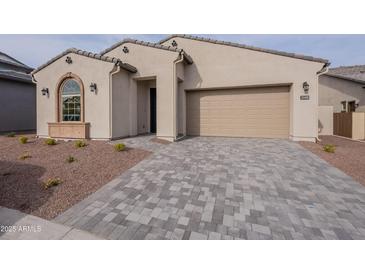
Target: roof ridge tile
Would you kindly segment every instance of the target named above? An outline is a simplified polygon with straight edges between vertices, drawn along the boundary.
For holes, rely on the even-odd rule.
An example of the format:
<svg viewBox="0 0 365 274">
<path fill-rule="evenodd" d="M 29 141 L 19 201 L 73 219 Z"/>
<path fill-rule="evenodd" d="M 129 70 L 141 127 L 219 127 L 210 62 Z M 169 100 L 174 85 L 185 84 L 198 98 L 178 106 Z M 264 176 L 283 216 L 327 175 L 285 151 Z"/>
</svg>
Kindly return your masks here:
<svg viewBox="0 0 365 274">
<path fill-rule="evenodd" d="M 126 38 L 114 44 L 108 48 L 100 52 L 101 55 L 103 55 L 120 46 L 126 43 L 134 43 L 134 44 L 146 46 L 159 49 L 167 50 L 175 52 L 180 52 L 183 50 L 181 49 L 180 49 L 168 46 L 162 45 L 159 43 L 147 42 L 140 40 Z"/>
<path fill-rule="evenodd" d="M 266 53 L 278 55 L 288 57 L 305 60 L 310 61 L 324 63 L 328 65 L 330 64 L 328 60 L 326 59 L 318 58 L 310 56 L 298 54 L 275 50 L 261 48 L 259 47 L 251 46 L 243 44 L 224 41 L 220 40 L 216 40 L 208 38 L 190 35 L 182 34 L 173 34 L 159 41 L 159 45 L 171 39 L 178 37 L 188 39 L 212 43 L 216 44 L 225 45 L 241 48 L 258 51 Z"/>
<path fill-rule="evenodd" d="M 123 63 L 120 59 L 115 58 L 115 59 L 108 56 L 104 56 L 99 54 L 86 51 L 74 48 L 70 48 L 57 55 L 44 64 L 40 66 L 31 72 L 31 74 L 33 74 L 41 70 L 51 64 L 57 60 L 70 53 L 72 53 L 94 59 L 108 62 L 113 63 L 132 73 L 137 72 L 137 69 L 133 66 L 127 63 Z"/>
</svg>

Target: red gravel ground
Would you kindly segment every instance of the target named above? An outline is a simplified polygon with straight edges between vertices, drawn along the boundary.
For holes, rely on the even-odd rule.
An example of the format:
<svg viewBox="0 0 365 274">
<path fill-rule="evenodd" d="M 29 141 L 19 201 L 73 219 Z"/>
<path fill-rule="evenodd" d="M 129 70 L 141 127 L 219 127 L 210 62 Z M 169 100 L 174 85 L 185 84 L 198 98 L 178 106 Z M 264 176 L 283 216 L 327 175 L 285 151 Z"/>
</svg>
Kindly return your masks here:
<svg viewBox="0 0 365 274">
<path fill-rule="evenodd" d="M 47 219 L 52 219 L 89 195 L 111 180 L 136 164 L 151 154 L 150 152 L 138 149 L 127 148 L 121 152 L 115 151 L 113 146 L 103 141 L 87 141 L 87 146 L 82 148 L 76 148 L 73 142 L 58 141 L 58 145 L 50 146 L 45 144 L 43 139 L 38 139 L 31 135 L 26 135 L 29 139 L 27 144 L 20 144 L 19 136 L 11 137 L 0 136 L 0 206 L 17 209 L 27 213 Z M 43 183 L 51 178 L 61 178 L 62 184 L 45 190 Z M 77 160 L 72 163 L 66 163 L 67 156 L 72 156 Z M 18 158 L 26 153 L 32 157 L 22 160 Z"/>
<path fill-rule="evenodd" d="M 321 142 L 317 144 L 308 142 L 300 142 L 302 146 L 309 150 L 323 159 L 332 165 L 336 167 L 344 172 L 365 186 L 365 142 L 354 141 L 335 136 L 320 136 Z M 328 153 L 323 150 L 323 146 L 327 144 L 331 144 L 336 146 L 335 153 Z"/>
</svg>

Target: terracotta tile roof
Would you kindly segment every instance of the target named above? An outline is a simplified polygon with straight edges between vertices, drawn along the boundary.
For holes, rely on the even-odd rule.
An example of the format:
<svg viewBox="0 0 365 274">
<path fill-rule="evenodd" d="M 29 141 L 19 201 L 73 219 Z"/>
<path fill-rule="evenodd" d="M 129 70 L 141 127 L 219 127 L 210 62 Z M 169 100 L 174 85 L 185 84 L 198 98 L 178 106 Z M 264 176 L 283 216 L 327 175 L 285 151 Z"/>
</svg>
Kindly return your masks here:
<svg viewBox="0 0 365 274">
<path fill-rule="evenodd" d="M 330 68 L 327 74 L 326 75 L 338 78 L 356 82 L 363 84 L 365 84 L 365 65 L 356 65 L 354 66 L 342 66 L 334 68 Z"/>
<path fill-rule="evenodd" d="M 328 60 L 320 58 L 316 58 L 311 56 L 301 55 L 293 53 L 289 53 L 287 52 L 274 50 L 261 48 L 237 43 L 230 42 L 218 40 L 206 38 L 196 36 L 179 34 L 173 34 L 175 35 L 171 35 L 164 39 L 159 42 L 161 44 L 173 38 L 178 37 L 183 38 L 200 41 L 229 46 L 247 49 L 261 52 L 289 57 L 299 59 L 316 62 L 323 63 L 327 64 L 328 66 L 330 64 Z"/>
<path fill-rule="evenodd" d="M 32 79 L 30 74 L 28 74 L 11 70 L 0 70 L 0 78 L 5 79 L 17 81 L 21 82 L 32 83 Z"/>
<path fill-rule="evenodd" d="M 165 46 L 158 43 L 152 43 L 134 39 L 126 38 L 121 41 L 116 43 L 110 47 L 100 52 L 101 56 L 120 46 L 126 43 L 131 43 L 139 45 L 141 45 L 158 49 L 176 52 L 183 54 L 185 58 L 185 60 L 188 64 L 192 64 L 193 62 L 192 58 L 182 49 L 177 48 L 172 46 Z"/>
<path fill-rule="evenodd" d="M 137 72 L 137 69 L 133 66 L 127 63 L 123 63 L 120 59 L 106 56 L 102 56 L 102 55 L 86 51 L 81 50 L 74 48 L 70 48 L 58 55 L 51 59 L 47 62 L 36 69 L 32 71 L 32 74 L 36 73 L 57 60 L 70 53 L 72 53 L 80 55 L 99 60 L 107 62 L 113 63 L 128 71 L 133 73 Z"/>
</svg>

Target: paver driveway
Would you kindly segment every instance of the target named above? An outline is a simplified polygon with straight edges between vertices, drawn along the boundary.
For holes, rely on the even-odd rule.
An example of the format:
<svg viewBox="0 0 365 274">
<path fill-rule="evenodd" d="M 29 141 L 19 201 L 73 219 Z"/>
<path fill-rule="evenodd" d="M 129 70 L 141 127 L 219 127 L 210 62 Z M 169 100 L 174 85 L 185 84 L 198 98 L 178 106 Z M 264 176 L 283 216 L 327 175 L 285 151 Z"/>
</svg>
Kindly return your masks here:
<svg viewBox="0 0 365 274">
<path fill-rule="evenodd" d="M 295 143 L 286 140 L 198 137 L 167 145 L 154 144 L 149 141 L 150 137 L 140 137 L 125 141 L 130 145 L 150 148 L 154 154 L 120 176 L 86 199 L 56 218 L 57 222 L 93 233 L 100 237 L 112 239 L 365 239 L 365 188 L 343 173 Z"/>
</svg>

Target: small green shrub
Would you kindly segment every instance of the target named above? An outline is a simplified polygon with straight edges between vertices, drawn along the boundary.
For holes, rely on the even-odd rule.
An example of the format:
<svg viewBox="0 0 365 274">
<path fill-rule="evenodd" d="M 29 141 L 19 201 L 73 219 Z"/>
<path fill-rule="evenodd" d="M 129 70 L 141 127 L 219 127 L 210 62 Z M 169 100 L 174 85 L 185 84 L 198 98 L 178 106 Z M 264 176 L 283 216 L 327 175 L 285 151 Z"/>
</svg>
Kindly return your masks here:
<svg viewBox="0 0 365 274">
<path fill-rule="evenodd" d="M 52 145 L 56 145 L 57 144 L 56 140 L 52 138 L 49 138 L 45 140 L 45 144 L 52 146 Z"/>
<path fill-rule="evenodd" d="M 125 150 L 125 144 L 121 143 L 116 144 L 114 146 L 115 150 L 119 152 Z"/>
<path fill-rule="evenodd" d="M 44 188 L 46 189 L 50 188 L 54 186 L 56 186 L 62 183 L 61 179 L 59 178 L 52 178 L 48 179 L 45 183 L 44 181 Z"/>
<path fill-rule="evenodd" d="M 32 157 L 29 153 L 26 153 L 22 154 L 19 158 L 20 160 L 24 160 Z"/>
<path fill-rule="evenodd" d="M 68 163 L 71 163 L 77 160 L 72 156 L 68 156 L 66 159 L 67 164 Z"/>
<path fill-rule="evenodd" d="M 15 137 L 16 133 L 14 132 L 10 132 L 5 135 L 8 137 Z"/>
<path fill-rule="evenodd" d="M 87 146 L 86 142 L 82 140 L 77 140 L 75 143 L 75 147 L 77 148 L 81 148 Z"/>
<path fill-rule="evenodd" d="M 19 138 L 19 142 L 22 144 L 26 144 L 28 140 L 28 138 L 24 136 L 22 136 Z"/>
<path fill-rule="evenodd" d="M 334 153 L 336 148 L 335 146 L 330 144 L 327 144 L 323 146 L 323 150 L 326 152 L 330 153 Z"/>
</svg>

